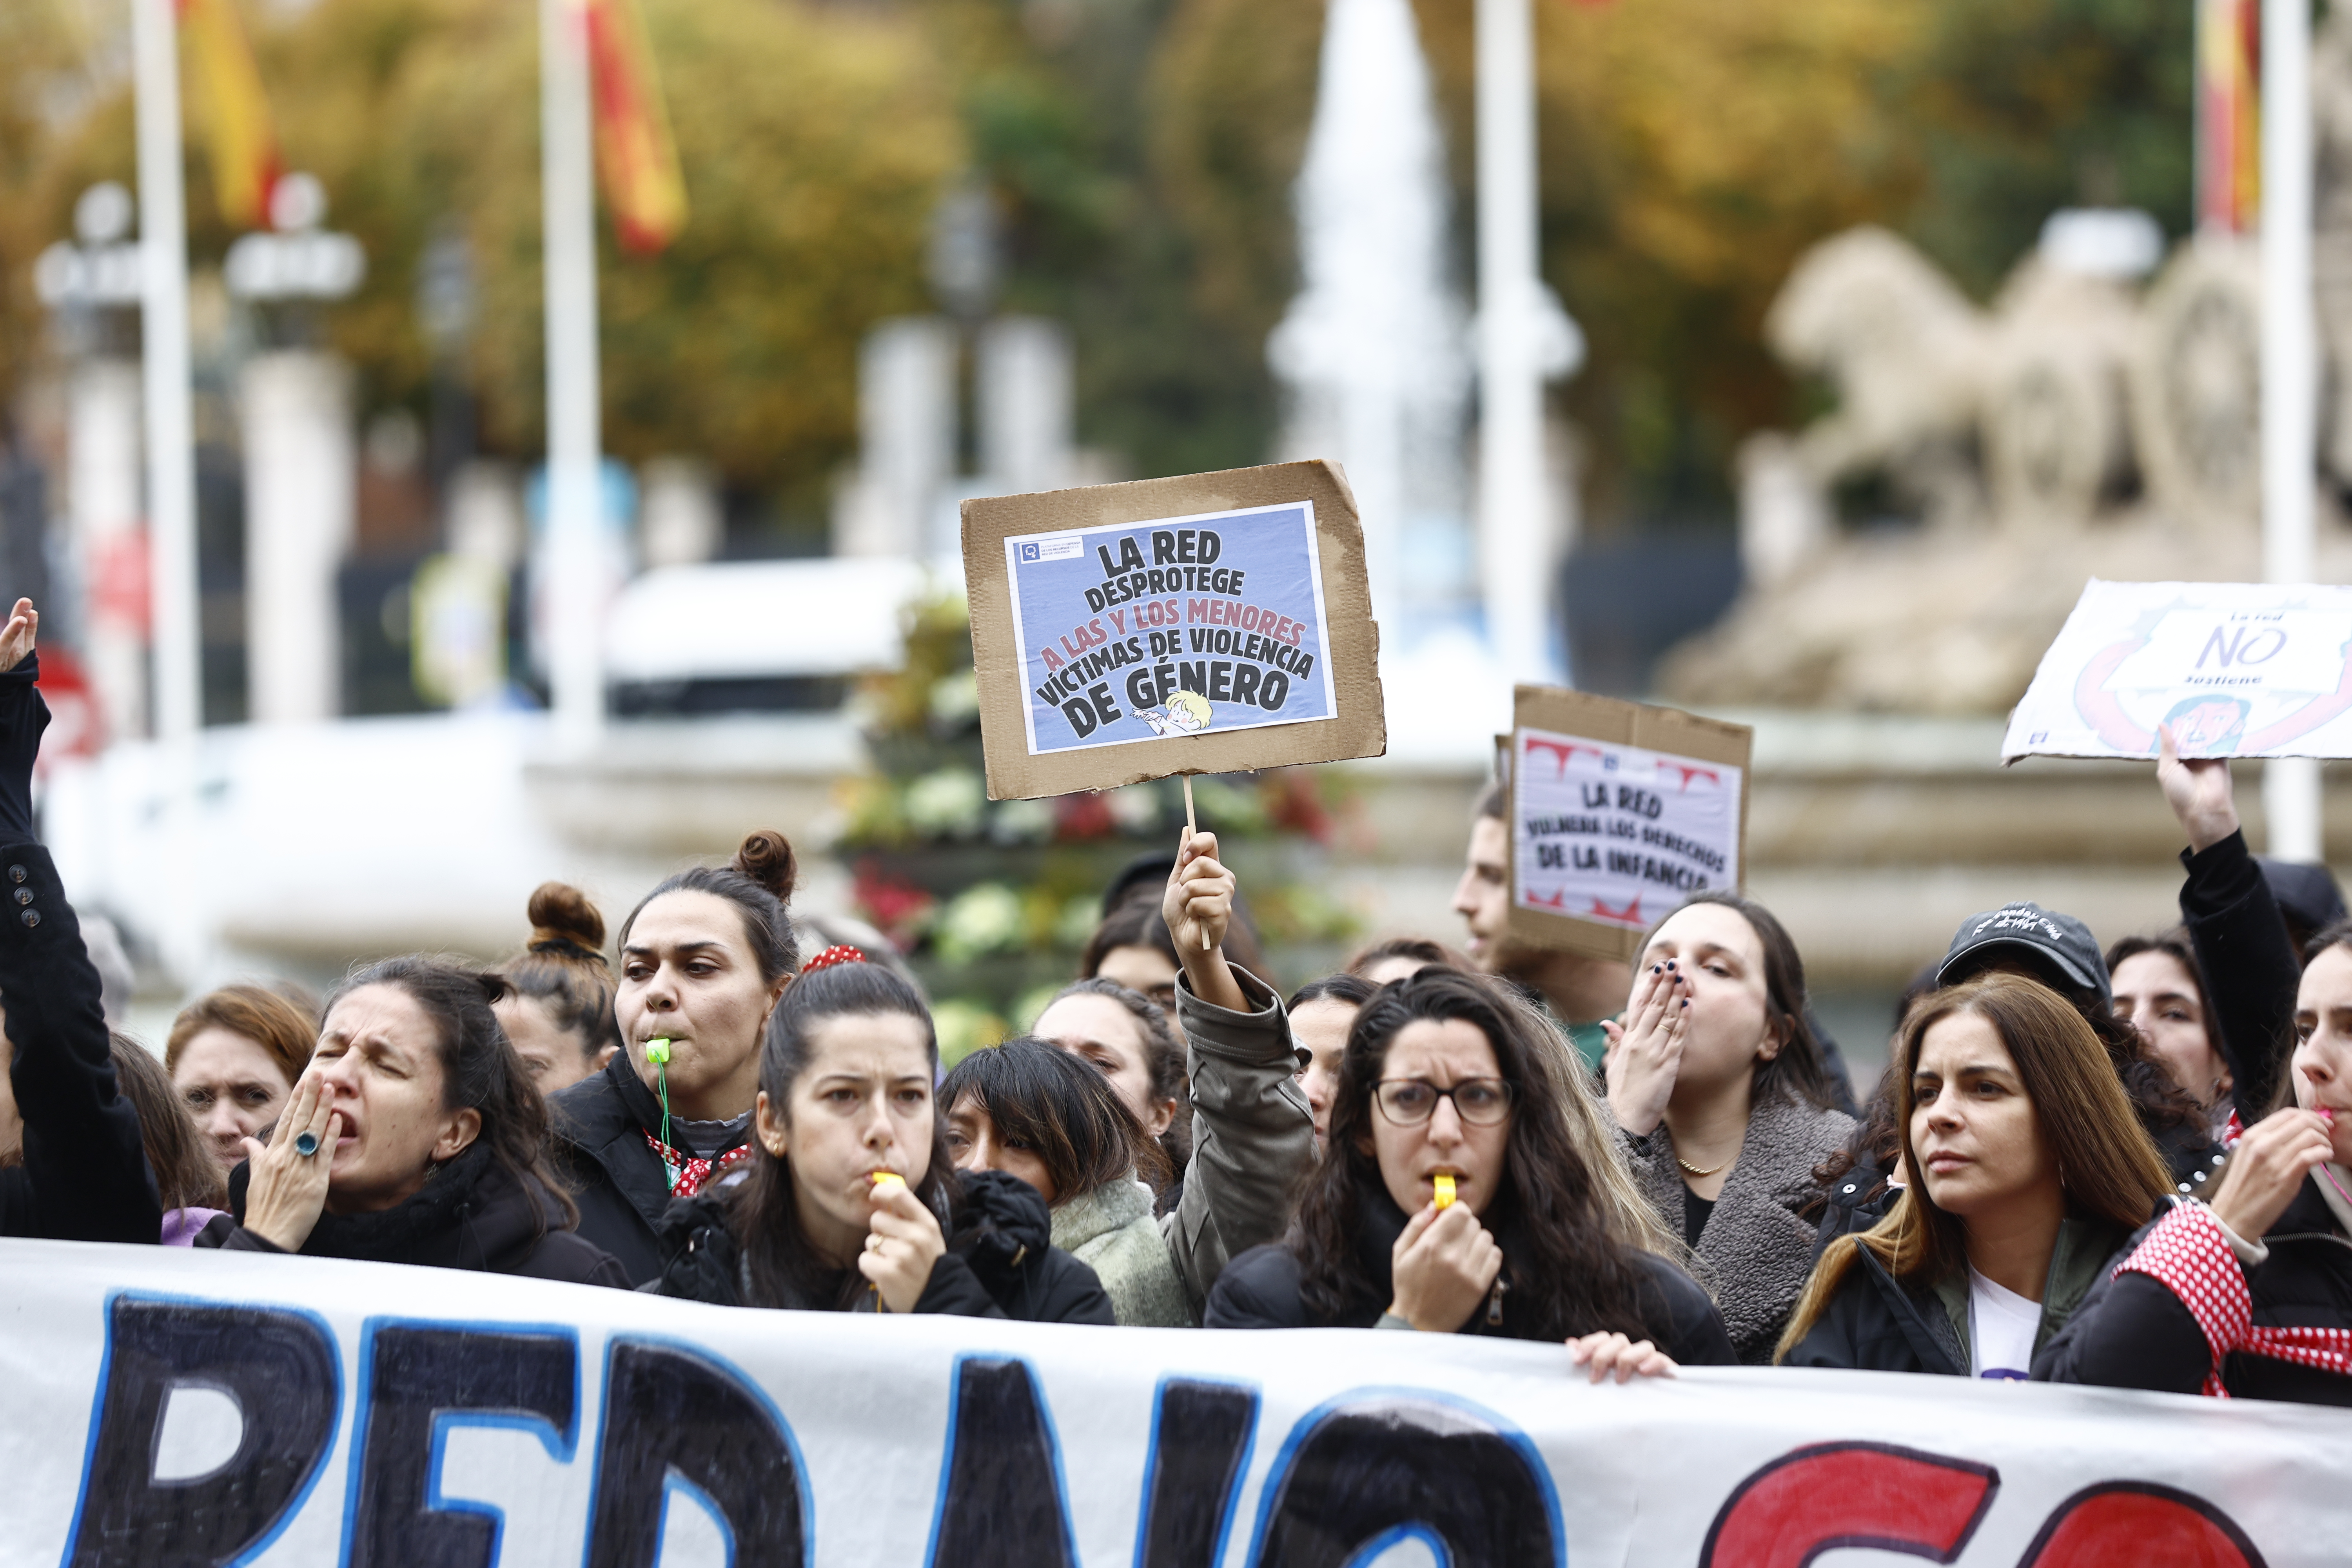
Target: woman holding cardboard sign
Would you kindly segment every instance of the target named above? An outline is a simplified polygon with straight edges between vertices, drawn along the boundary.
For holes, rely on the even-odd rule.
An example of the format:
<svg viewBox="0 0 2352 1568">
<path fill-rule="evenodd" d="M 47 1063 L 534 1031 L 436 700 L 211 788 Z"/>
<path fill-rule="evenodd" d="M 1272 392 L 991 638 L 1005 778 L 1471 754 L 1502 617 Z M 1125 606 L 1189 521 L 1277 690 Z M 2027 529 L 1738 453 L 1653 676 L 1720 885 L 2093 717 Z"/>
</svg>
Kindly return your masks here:
<svg viewBox="0 0 2352 1568">
<path fill-rule="evenodd" d="M 1612 1039 L 1606 1065 L 1609 1106 L 1637 1183 L 1669 1222 L 1676 1220 L 1719 1294 L 1724 1318 L 1743 1363 L 1767 1361 L 1811 1269 L 1816 1228 L 1798 1212 L 1816 1196 L 1814 1167 L 1843 1148 L 1855 1123 L 1834 1109 L 1807 1013 L 1803 969 L 1792 940 L 1763 906 L 1728 892 L 1699 893 L 1654 928 L 1646 941 L 1623 1023 L 1606 1025 Z"/>
<path fill-rule="evenodd" d="M 1607 1122 L 1578 1074 L 1552 1070 L 1568 1048 L 1550 1025 L 1495 981 L 1432 967 L 1387 986 L 1364 1005 L 1350 1032 L 1331 1110 L 1327 1156 L 1310 1176 L 1288 1237 L 1237 1258 L 1212 1293 L 1208 1328 L 1362 1327 L 1562 1341 L 1591 1377 L 1670 1374 L 1679 1363 L 1729 1363 L 1734 1356 L 1720 1317 L 1699 1287 L 1657 1252 L 1671 1244 L 1609 1150 Z"/>
</svg>

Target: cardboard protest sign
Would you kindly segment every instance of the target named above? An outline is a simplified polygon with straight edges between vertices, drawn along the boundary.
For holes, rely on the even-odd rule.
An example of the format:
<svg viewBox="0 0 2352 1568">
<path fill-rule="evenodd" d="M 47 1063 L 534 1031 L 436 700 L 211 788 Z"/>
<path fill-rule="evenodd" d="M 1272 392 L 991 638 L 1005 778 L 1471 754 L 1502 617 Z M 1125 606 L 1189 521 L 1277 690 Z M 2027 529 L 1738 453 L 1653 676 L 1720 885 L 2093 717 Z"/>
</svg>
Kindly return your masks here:
<svg viewBox="0 0 2352 1568">
<path fill-rule="evenodd" d="M 990 797 L 1025 798 L 1113 786 L 1177 773 L 1221 773 L 1378 755 L 1385 750 L 1385 725 L 1360 528 L 1343 475 L 1328 462 L 1301 463 L 963 502 L 963 543 Z"/>
<path fill-rule="evenodd" d="M 2158 752 L 2158 727 L 2170 724 L 2180 753 L 2189 757 L 2352 757 L 2352 588 L 2328 585 L 2122 583 L 2092 579 L 2042 661 L 2024 698 L 2013 710 L 2001 749 L 2005 763 L 2028 754 L 2147 759 Z"/>
<path fill-rule="evenodd" d="M 1559 1344 L 1481 1336 L 1312 1330 L 1276 1333 L 1071 1326 L 986 1319 L 741 1310 L 491 1274 L 247 1252 L 0 1240 L 0 1378 L 7 1391 L 5 1563 L 91 1567 L 480 1564 L 511 1568 L 730 1563 L 744 1568 L 1020 1564 L 1338 1565 L 1417 1557 L 1466 1568 L 1730 1568 L 1870 1559 L 1987 1565 L 2313 1568 L 2340 1563 L 2352 1521 L 2352 1424 L 2326 1407 L 2044 1384 L 1766 1367 L 1685 1367 L 1675 1378 L 1592 1384 Z"/>
<path fill-rule="evenodd" d="M 1511 936 L 1529 943 L 1616 960 L 1634 957 L 1643 932 L 1696 891 L 1742 886 L 1751 729 L 1695 715 L 1552 688 L 1516 688 L 1515 723 L 1507 780 L 1510 793 L 1511 875 L 1507 928 Z"/>
</svg>

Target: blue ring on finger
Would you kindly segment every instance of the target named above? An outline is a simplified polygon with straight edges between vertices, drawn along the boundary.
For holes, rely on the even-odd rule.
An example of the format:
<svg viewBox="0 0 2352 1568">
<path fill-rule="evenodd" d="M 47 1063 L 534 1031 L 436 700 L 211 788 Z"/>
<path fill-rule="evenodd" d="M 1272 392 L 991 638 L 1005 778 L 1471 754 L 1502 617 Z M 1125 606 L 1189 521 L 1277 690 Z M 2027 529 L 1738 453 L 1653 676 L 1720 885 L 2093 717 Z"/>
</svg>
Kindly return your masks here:
<svg viewBox="0 0 2352 1568">
<path fill-rule="evenodd" d="M 295 1152 L 300 1156 L 307 1158 L 314 1156 L 320 1146 L 320 1140 L 314 1132 L 304 1131 L 298 1135 L 294 1142 Z"/>
</svg>

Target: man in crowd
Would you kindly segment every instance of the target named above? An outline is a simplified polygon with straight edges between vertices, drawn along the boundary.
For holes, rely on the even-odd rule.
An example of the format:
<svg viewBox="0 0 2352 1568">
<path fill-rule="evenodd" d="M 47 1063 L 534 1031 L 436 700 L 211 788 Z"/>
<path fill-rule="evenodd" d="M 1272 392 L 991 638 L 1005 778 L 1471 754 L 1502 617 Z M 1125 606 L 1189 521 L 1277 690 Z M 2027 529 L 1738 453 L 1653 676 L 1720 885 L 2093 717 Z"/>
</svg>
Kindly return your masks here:
<svg viewBox="0 0 2352 1568">
<path fill-rule="evenodd" d="M 1613 1017 L 1624 1007 L 1631 987 L 1631 966 L 1623 961 L 1596 959 L 1559 949 L 1538 947 L 1506 932 L 1509 879 L 1508 796 L 1500 784 L 1491 786 L 1479 804 L 1469 839 L 1466 865 L 1453 906 L 1468 925 L 1468 950 L 1482 970 L 1528 984 L 1544 997 L 1589 1065 L 1597 1068 L 1607 1043 L 1599 1020 Z"/>
</svg>

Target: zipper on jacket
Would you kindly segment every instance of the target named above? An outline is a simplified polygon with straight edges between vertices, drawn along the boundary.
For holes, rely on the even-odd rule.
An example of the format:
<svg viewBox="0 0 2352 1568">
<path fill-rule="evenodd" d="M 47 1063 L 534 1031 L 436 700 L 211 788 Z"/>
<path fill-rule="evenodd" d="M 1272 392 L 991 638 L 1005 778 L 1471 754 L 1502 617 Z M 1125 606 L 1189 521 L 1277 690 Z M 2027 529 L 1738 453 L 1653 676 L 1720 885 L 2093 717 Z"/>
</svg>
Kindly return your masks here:
<svg viewBox="0 0 2352 1568">
<path fill-rule="evenodd" d="M 1498 1275 L 1489 1298 L 1486 1321 L 1488 1327 L 1500 1327 L 1503 1322 L 1503 1303 L 1505 1293 L 1508 1288 L 1507 1279 Z"/>
</svg>

